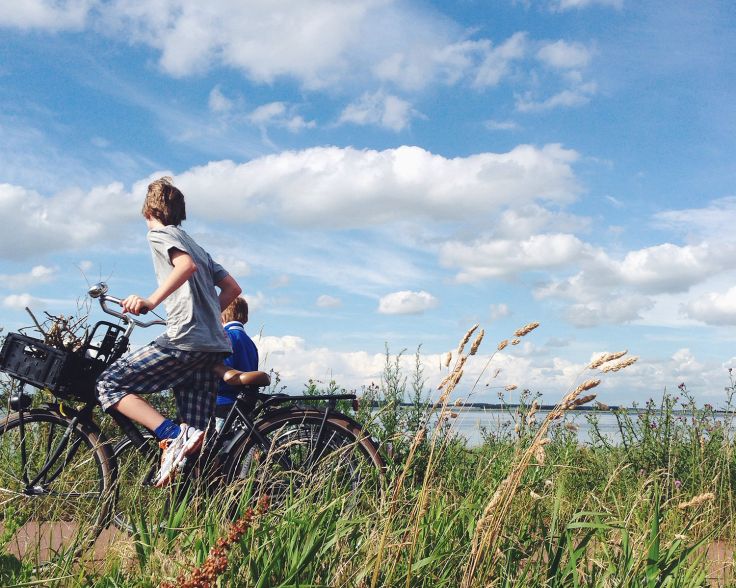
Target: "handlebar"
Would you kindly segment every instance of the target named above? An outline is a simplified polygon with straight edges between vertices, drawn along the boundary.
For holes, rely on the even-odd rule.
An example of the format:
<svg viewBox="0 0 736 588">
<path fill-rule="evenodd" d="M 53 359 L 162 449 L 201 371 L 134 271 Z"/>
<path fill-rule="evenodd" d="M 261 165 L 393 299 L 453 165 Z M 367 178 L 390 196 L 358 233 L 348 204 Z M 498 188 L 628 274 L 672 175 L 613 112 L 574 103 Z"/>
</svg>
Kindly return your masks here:
<svg viewBox="0 0 736 588">
<path fill-rule="evenodd" d="M 142 321 L 133 315 L 117 311 L 110 308 L 106 304 L 108 301 L 116 304 L 122 307 L 122 299 L 109 295 L 104 294 L 99 297 L 101 306 L 104 312 L 128 322 L 132 322 L 136 325 L 144 328 L 156 325 L 166 325 L 166 321 L 158 319 L 151 321 Z"/>
<path fill-rule="evenodd" d="M 142 321 L 138 319 L 133 315 L 120 312 L 112 309 L 108 307 L 107 302 L 112 302 L 122 307 L 123 300 L 107 294 L 107 284 L 101 282 L 88 289 L 88 295 L 92 298 L 99 299 L 100 305 L 103 311 L 124 321 L 129 324 L 133 324 L 144 328 L 156 325 L 166 325 L 165 320 Z"/>
</svg>

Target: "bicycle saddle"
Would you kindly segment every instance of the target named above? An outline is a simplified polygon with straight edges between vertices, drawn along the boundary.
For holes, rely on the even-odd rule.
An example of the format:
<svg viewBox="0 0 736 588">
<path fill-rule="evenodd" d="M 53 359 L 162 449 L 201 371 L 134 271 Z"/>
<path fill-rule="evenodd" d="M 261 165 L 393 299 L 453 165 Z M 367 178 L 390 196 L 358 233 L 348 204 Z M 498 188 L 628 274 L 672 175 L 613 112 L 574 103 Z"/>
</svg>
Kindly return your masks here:
<svg viewBox="0 0 736 588">
<path fill-rule="evenodd" d="M 213 370 L 226 384 L 233 386 L 243 386 L 264 387 L 270 385 L 270 375 L 262 371 L 258 371 L 244 372 L 230 368 L 223 364 L 214 367 Z"/>
</svg>

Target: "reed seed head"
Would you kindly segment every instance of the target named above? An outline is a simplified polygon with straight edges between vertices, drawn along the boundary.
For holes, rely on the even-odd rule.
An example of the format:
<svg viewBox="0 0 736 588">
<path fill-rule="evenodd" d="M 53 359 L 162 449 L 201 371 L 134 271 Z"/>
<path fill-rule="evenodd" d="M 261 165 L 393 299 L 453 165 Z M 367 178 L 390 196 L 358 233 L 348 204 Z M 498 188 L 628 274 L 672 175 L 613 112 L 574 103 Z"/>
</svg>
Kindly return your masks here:
<svg viewBox="0 0 736 588">
<path fill-rule="evenodd" d="M 595 399 L 597 395 L 595 394 L 591 394 L 583 397 L 579 398 L 574 401 L 574 406 L 580 406 L 588 403 Z"/>
<path fill-rule="evenodd" d="M 608 353 L 604 353 L 594 360 L 591 363 L 588 367 L 591 369 L 596 369 L 605 363 L 618 359 L 624 356 L 628 351 L 624 349 L 624 351 Z"/>
<path fill-rule="evenodd" d="M 690 501 L 679 503 L 677 508 L 684 510 L 684 509 L 693 508 L 715 499 L 715 495 L 710 492 L 693 497 Z"/>
<path fill-rule="evenodd" d="M 601 367 L 600 371 L 605 373 L 610 372 L 616 372 L 629 366 L 633 364 L 638 360 L 638 356 L 633 356 L 613 364 L 608 364 Z"/>
<path fill-rule="evenodd" d="M 449 367 L 450 364 L 452 359 L 452 351 L 448 351 L 444 360 L 444 365 L 445 367 Z"/>
<path fill-rule="evenodd" d="M 476 324 L 468 330 L 463 338 L 460 343 L 457 352 L 457 356 L 461 355 L 464 348 L 467 343 L 472 335 L 479 326 L 479 324 Z"/>
<path fill-rule="evenodd" d="M 512 340 L 511 343 L 512 346 L 518 345 L 521 341 L 519 338 L 516 338 Z"/>
<path fill-rule="evenodd" d="M 514 332 L 515 337 L 522 337 L 526 335 L 533 330 L 537 328 L 541 324 L 538 322 L 533 322 L 527 324 Z"/>
<path fill-rule="evenodd" d="M 536 462 L 540 465 L 543 465 L 545 461 L 545 451 L 544 446 L 539 445 L 541 446 L 536 447 L 535 451 L 534 452 L 534 458 Z"/>
<path fill-rule="evenodd" d="M 509 342 L 508 339 L 505 339 L 498 344 L 497 349 L 498 351 L 502 350 L 507 346 Z"/>
<path fill-rule="evenodd" d="M 472 345 L 469 354 L 471 356 L 475 355 L 481 343 L 484 336 L 485 332 L 484 330 L 481 330 Z"/>
<path fill-rule="evenodd" d="M 512 391 L 518 388 L 517 387 L 515 384 L 508 384 L 510 385 L 506 385 L 504 388 L 505 391 Z"/>
</svg>

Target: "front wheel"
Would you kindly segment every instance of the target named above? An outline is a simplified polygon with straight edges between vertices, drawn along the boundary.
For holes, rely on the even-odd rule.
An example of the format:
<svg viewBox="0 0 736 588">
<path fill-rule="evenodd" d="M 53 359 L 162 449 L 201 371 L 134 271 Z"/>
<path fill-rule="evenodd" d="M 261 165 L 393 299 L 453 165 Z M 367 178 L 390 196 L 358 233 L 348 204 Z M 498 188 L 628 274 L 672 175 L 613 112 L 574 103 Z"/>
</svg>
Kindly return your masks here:
<svg viewBox="0 0 736 588">
<path fill-rule="evenodd" d="M 76 555 L 93 544 L 106 522 L 111 504 L 112 472 L 110 465 L 110 450 L 101 440 L 98 434 L 77 421 L 46 409 L 35 409 L 10 414 L 0 421 L 0 551 L 4 550 L 20 559 L 40 564 L 58 557 Z"/>
<path fill-rule="evenodd" d="M 377 482 L 385 465 L 377 449 L 358 424 L 340 413 L 332 413 L 325 422 L 323 413 L 317 410 L 294 409 L 287 412 L 266 417 L 255 425 L 263 441 L 252 433 L 239 444 L 231 454 L 227 464 L 229 484 L 251 487 L 256 495 L 267 495 L 271 501 L 279 501 L 296 491 L 327 492 L 331 496 L 354 491 L 367 481 Z"/>
</svg>

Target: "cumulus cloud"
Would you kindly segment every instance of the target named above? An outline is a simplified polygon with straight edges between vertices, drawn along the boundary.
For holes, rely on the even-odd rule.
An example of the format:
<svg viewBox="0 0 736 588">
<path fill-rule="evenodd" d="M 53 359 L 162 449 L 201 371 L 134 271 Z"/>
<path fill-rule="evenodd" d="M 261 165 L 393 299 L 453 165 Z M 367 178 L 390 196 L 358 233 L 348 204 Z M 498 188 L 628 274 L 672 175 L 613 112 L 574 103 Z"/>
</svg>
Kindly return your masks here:
<svg viewBox="0 0 736 588">
<path fill-rule="evenodd" d="M 36 265 L 29 272 L 14 274 L 0 274 L 0 286 L 13 290 L 24 289 L 28 287 L 45 283 L 53 280 L 58 272 L 58 268 L 53 268 L 42 265 Z"/>
<path fill-rule="evenodd" d="M 342 302 L 340 298 L 325 294 L 318 296 L 316 301 L 316 305 L 321 308 L 336 308 L 341 306 Z"/>
<path fill-rule="evenodd" d="M 679 233 L 702 239 L 712 239 L 732 241 L 736 238 L 733 228 L 736 224 L 736 197 L 731 196 L 713 200 L 705 207 L 664 211 L 654 214 L 653 225 L 658 228 L 675 231 Z"/>
<path fill-rule="evenodd" d="M 4 307 L 13 310 L 22 310 L 27 307 L 36 307 L 45 306 L 44 301 L 27 293 L 21 294 L 13 294 L 4 297 L 2 301 Z"/>
<path fill-rule="evenodd" d="M 707 324 L 716 325 L 732 325 L 736 324 L 736 287 L 732 287 L 724 293 L 712 292 L 706 294 L 685 304 L 682 309 L 683 313 L 689 318 L 701 321 Z"/>
<path fill-rule="evenodd" d="M 97 4 L 97 0 L 24 0 L 20 2 L 6 2 L 0 3 L 0 27 L 16 27 L 21 29 L 78 30 L 85 26 L 90 10 Z"/>
<path fill-rule="evenodd" d="M 440 262 L 443 266 L 453 268 L 457 267 L 461 268 L 456 277 L 459 282 L 472 282 L 482 279 L 509 276 L 527 271 L 540 270 L 549 270 L 553 268 L 567 265 L 590 253 L 591 248 L 573 235 L 565 234 L 543 234 L 532 236 L 522 241 L 511 239 L 493 239 L 479 240 L 469 244 L 456 241 L 444 243 L 440 250 Z"/>
<path fill-rule="evenodd" d="M 571 166 L 578 157 L 576 152 L 553 144 L 540 148 L 522 144 L 507 153 L 485 153 L 451 159 L 433 154 L 421 148 L 405 146 L 381 151 L 331 147 L 319 147 L 262 157 L 243 164 L 221 161 L 192 169 L 176 177 L 187 195 L 189 208 L 205 218 L 234 221 L 251 221 L 266 215 L 276 216 L 290 225 L 335 228 L 369 227 L 388 222 L 427 218 L 440 221 L 472 218 L 510 206 L 521 206 L 540 200 L 562 202 L 574 201 L 578 188 Z M 228 210 L 227 219 L 222 219 L 222 210 Z"/>
<path fill-rule="evenodd" d="M 43 196 L 37 192 L 8 184 L 0 184 L 0 215 L 4 220 L 4 229 L 0 235 L 0 257 L 20 259 L 39 252 L 51 252 L 91 245 L 98 241 L 107 243 L 119 236 L 126 222 L 139 217 L 141 199 L 125 192 L 121 184 L 116 183 L 97 187 L 89 191 L 70 190 L 49 197 Z"/>
<path fill-rule="evenodd" d="M 571 322 L 579 326 L 592 326 L 597 324 L 629 322 L 640 319 L 643 312 L 654 307 L 654 296 L 685 292 L 720 272 L 736 268 L 736 245 L 722 245 L 715 247 L 706 242 L 682 246 L 666 243 L 628 252 L 622 259 L 615 259 L 602 250 L 588 247 L 579 261 L 582 269 L 570 277 L 553 279 L 535 289 L 535 297 L 561 299 L 570 303 L 566 313 Z"/>
<path fill-rule="evenodd" d="M 382 314 L 421 314 L 427 310 L 434 308 L 438 305 L 438 300 L 431 294 L 425 291 L 398 291 L 384 296 L 379 300 L 378 312 Z"/>
<path fill-rule="evenodd" d="M 412 117 L 416 115 L 410 103 L 393 95 L 385 94 L 382 90 L 372 94 L 366 93 L 357 101 L 347 106 L 339 117 L 338 124 L 349 123 L 360 125 L 374 124 L 398 132 L 407 127 Z"/>
</svg>

